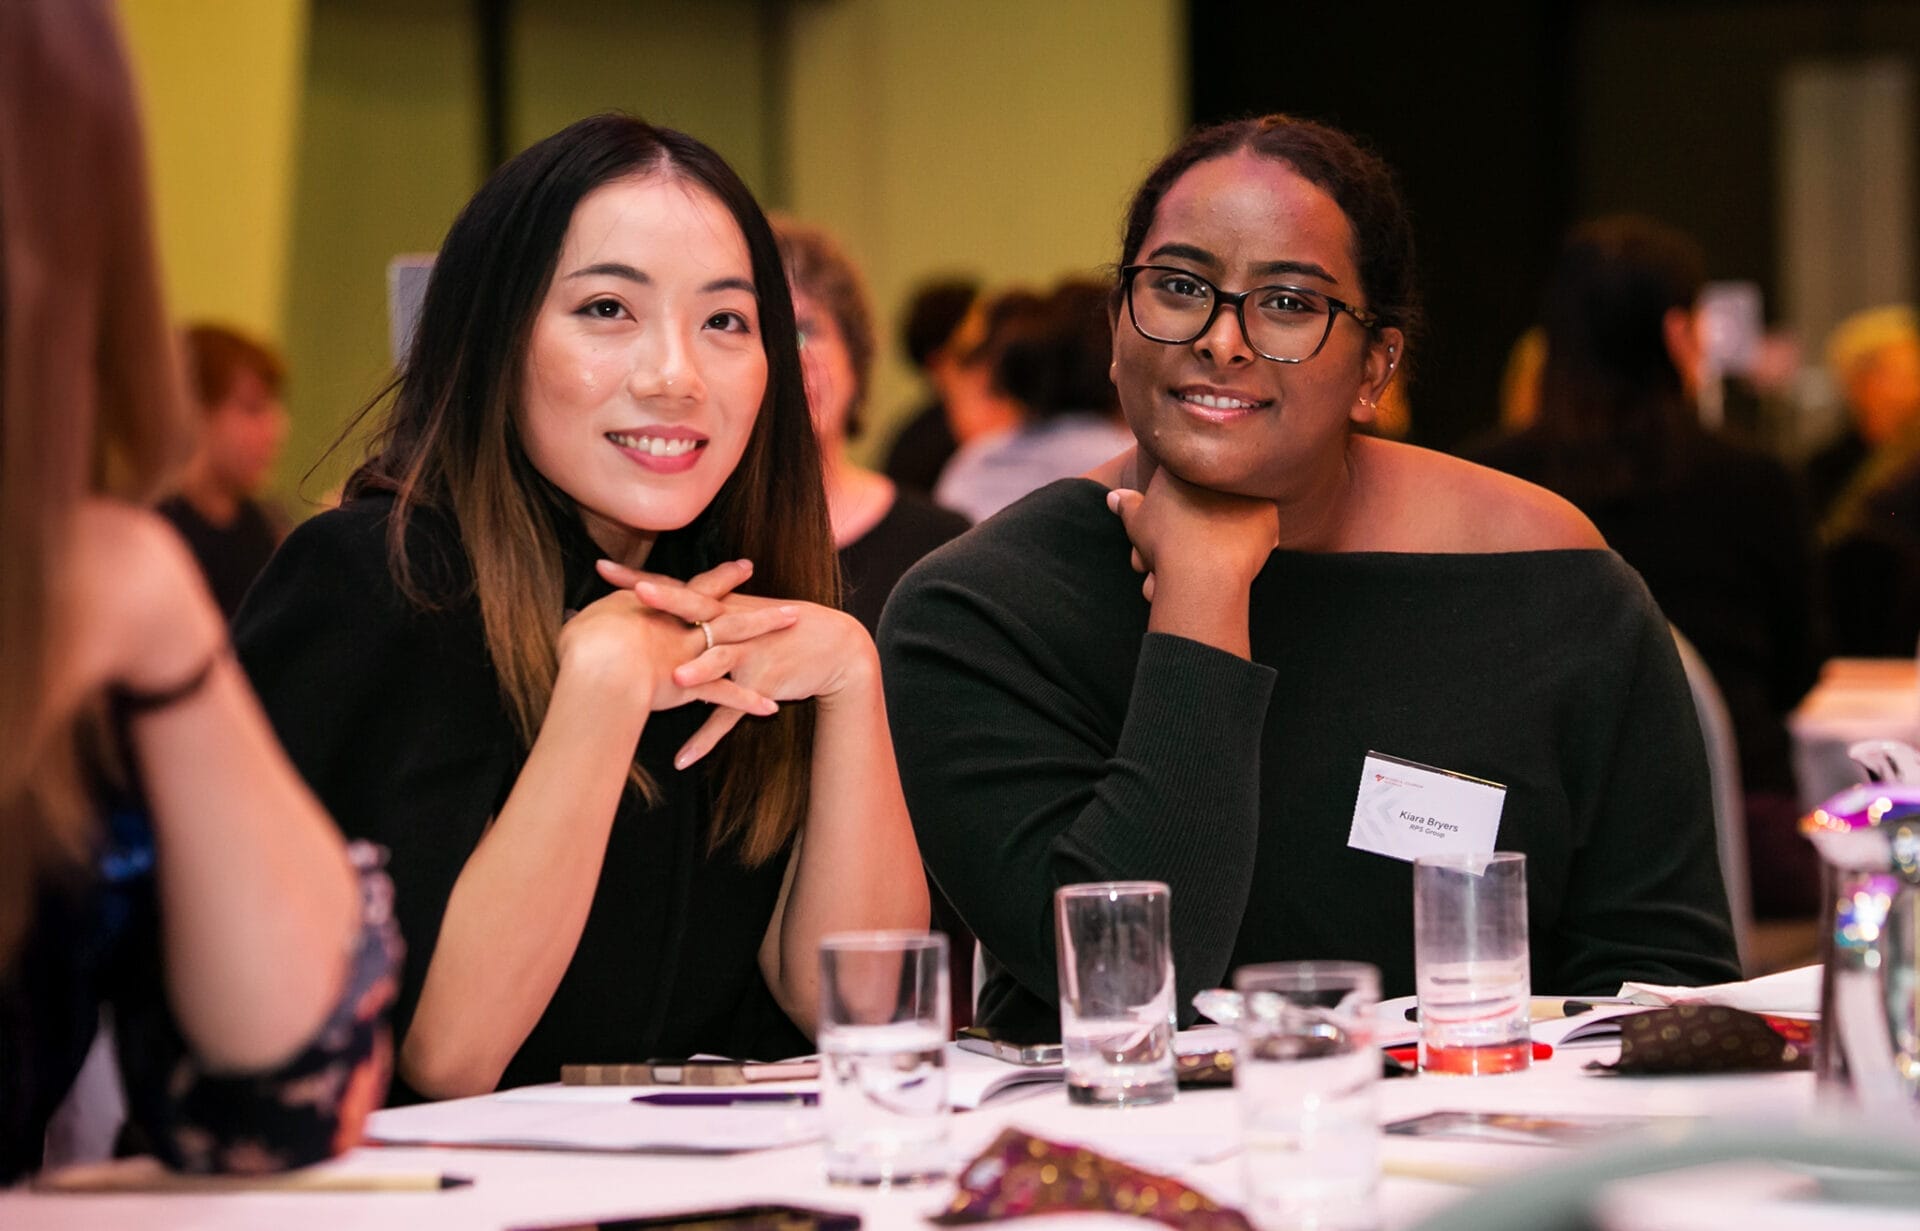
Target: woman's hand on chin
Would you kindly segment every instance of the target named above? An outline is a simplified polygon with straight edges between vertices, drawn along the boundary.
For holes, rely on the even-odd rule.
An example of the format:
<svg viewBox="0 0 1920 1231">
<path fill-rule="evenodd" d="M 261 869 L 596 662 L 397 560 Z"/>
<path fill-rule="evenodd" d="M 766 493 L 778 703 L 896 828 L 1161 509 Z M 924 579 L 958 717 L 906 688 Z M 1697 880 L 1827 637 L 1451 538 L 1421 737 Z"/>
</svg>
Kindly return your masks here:
<svg viewBox="0 0 1920 1231">
<path fill-rule="evenodd" d="M 632 704 L 634 717 L 699 701 L 719 706 L 722 713 L 769 715 L 777 712 L 777 703 L 769 696 L 733 679 L 717 678 L 681 683 L 674 672 L 704 652 L 708 642 L 700 627 L 643 601 L 634 589 L 623 588 L 586 606 L 564 625 L 558 641 L 561 680 L 605 688 L 616 701 Z M 748 640 L 791 625 L 794 618 L 778 609 L 762 608 L 710 624 L 714 642 Z M 751 575 L 751 569 L 731 562 L 694 579 L 691 584 L 722 597 Z M 614 584 L 634 584 L 623 579 L 648 576 L 602 560 L 599 570 Z M 643 587 L 658 583 L 680 587 L 681 583 L 655 579 L 638 583 Z"/>
<path fill-rule="evenodd" d="M 1144 491 L 1116 487 L 1108 496 L 1108 507 L 1120 517 L 1133 549 L 1130 562 L 1135 571 L 1145 574 L 1143 593 L 1150 603 L 1168 578 L 1203 586 L 1248 587 L 1279 542 L 1278 507 L 1270 500 L 1224 494 L 1186 482 L 1163 467 L 1141 466 L 1150 475 Z"/>
</svg>

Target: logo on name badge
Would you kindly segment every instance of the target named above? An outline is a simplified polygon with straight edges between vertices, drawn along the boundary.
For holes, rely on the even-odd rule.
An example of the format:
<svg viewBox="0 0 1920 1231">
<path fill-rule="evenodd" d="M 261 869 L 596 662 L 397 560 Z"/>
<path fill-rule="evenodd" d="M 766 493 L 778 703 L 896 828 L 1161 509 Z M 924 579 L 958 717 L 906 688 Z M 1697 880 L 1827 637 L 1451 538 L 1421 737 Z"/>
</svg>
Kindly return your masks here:
<svg viewBox="0 0 1920 1231">
<path fill-rule="evenodd" d="M 1349 847 L 1409 862 L 1423 855 L 1447 852 L 1492 853 L 1496 846 L 1506 790 L 1505 785 L 1369 750 L 1364 762 L 1349 838 Z"/>
</svg>

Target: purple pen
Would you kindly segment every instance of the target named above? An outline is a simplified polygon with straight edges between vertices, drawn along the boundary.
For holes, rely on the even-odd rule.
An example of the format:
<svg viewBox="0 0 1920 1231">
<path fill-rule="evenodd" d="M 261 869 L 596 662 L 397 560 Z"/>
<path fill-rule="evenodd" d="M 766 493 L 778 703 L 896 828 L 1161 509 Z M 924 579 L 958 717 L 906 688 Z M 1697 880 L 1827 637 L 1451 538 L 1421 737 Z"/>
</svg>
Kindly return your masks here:
<svg viewBox="0 0 1920 1231">
<path fill-rule="evenodd" d="M 816 1106 L 820 1097 L 814 1092 L 742 1091 L 683 1091 L 635 1095 L 632 1102 L 658 1106 L 707 1107 L 784 1105 L 799 1106 Z"/>
</svg>

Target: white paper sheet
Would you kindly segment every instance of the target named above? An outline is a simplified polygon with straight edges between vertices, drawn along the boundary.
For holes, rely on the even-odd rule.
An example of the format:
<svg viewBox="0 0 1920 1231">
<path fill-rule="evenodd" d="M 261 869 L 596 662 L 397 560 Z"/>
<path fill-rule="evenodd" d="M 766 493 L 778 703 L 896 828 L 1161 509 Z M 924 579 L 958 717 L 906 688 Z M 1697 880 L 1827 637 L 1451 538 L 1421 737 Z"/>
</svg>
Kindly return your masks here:
<svg viewBox="0 0 1920 1231">
<path fill-rule="evenodd" d="M 620 1101 L 489 1096 L 383 1110 L 370 1117 L 367 1140 L 378 1145 L 421 1145 L 599 1152 L 725 1154 L 784 1147 L 818 1140 L 824 1132 L 818 1107 L 663 1107 L 631 1103 L 632 1090 Z"/>
<path fill-rule="evenodd" d="M 1632 982 L 1623 984 L 1619 994 L 1643 1005 L 1656 1006 L 1710 1004 L 1756 1012 L 1810 1014 L 1819 1012 L 1822 967 L 1816 964 L 1742 982 L 1702 987 L 1670 987 Z"/>
</svg>

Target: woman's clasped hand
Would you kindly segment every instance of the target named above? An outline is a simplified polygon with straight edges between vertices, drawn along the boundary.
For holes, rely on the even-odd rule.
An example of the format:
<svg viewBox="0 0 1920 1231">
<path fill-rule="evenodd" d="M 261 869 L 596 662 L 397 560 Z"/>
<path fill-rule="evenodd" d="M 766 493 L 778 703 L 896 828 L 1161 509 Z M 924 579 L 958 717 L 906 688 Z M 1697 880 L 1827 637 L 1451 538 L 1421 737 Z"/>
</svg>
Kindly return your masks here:
<svg viewBox="0 0 1920 1231">
<path fill-rule="evenodd" d="M 653 625 L 659 616 L 683 630 L 671 649 L 650 639 L 649 648 L 669 670 L 654 686 L 652 709 L 665 709 L 691 701 L 705 701 L 717 708 L 674 757 L 675 768 L 686 769 L 707 755 L 747 715 L 771 716 L 781 703 L 814 699 L 827 703 L 856 676 L 872 681 L 879 670 L 870 638 L 850 614 L 817 604 L 791 602 L 739 592 L 752 573 L 751 560 L 730 561 L 685 582 L 603 560 L 596 562 L 601 578 L 623 589 L 596 602 L 569 624 L 560 641 L 563 664 L 580 619 L 605 604 L 611 613 L 630 609 L 629 598 L 638 604 L 644 624 Z M 693 652 L 675 661 L 674 654 L 690 645 Z"/>
</svg>

